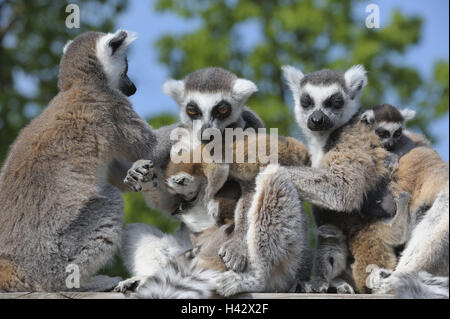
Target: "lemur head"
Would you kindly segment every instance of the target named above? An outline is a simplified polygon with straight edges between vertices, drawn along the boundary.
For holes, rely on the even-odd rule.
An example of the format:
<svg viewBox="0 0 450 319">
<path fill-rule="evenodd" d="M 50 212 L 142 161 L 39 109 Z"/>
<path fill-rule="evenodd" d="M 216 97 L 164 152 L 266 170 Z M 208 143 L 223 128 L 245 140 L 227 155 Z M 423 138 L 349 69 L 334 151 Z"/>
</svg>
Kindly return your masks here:
<svg viewBox="0 0 450 319">
<path fill-rule="evenodd" d="M 223 133 L 225 128 L 236 122 L 242 121 L 241 114 L 245 103 L 252 94 L 257 91 L 256 85 L 252 82 L 248 80 L 239 78 L 232 73 L 221 68 L 213 67 L 208 67 L 189 74 L 182 80 L 169 80 L 164 83 L 163 87 L 163 91 L 174 99 L 180 107 L 180 121 L 187 126 L 193 128 L 193 120 L 201 120 L 200 134 L 207 128 L 214 128 L 218 129 Z"/>
<path fill-rule="evenodd" d="M 63 91 L 68 89 L 76 82 L 88 83 L 92 84 L 94 82 L 109 86 L 112 89 L 116 89 L 128 96 L 135 94 L 136 88 L 132 81 L 127 77 L 128 65 L 126 51 L 129 44 L 137 38 L 133 32 L 118 30 L 117 32 L 108 34 L 96 32 L 88 32 L 81 35 L 66 44 L 63 50 L 64 53 L 61 61 L 58 87 Z"/>
<path fill-rule="evenodd" d="M 361 120 L 373 126 L 374 131 L 379 138 L 383 147 L 388 150 L 391 150 L 401 138 L 404 130 L 406 122 L 414 118 L 416 112 L 414 110 L 408 109 L 399 110 L 390 104 L 383 104 L 373 107 L 372 109 L 365 112 L 361 115 Z"/>
<path fill-rule="evenodd" d="M 305 132 L 314 132 L 320 134 L 328 134 L 341 126 L 351 119 L 354 114 L 359 110 L 361 97 L 367 82 L 366 72 L 363 66 L 357 65 L 350 68 L 344 73 L 326 69 L 310 73 L 305 75 L 299 70 L 291 66 L 283 66 L 283 75 L 292 93 L 295 104 L 295 112 L 297 121 L 301 128 Z"/>
</svg>

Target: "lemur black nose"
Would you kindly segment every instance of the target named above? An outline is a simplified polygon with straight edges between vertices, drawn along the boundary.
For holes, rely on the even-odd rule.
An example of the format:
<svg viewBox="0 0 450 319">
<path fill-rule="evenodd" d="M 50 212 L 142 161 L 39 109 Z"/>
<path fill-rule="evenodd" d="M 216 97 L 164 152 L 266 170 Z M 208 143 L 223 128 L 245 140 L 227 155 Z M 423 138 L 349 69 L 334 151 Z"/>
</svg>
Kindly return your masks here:
<svg viewBox="0 0 450 319">
<path fill-rule="evenodd" d="M 311 120 L 312 120 L 313 124 L 317 125 L 321 125 L 323 122 L 323 117 L 315 117 L 313 116 Z"/>
</svg>

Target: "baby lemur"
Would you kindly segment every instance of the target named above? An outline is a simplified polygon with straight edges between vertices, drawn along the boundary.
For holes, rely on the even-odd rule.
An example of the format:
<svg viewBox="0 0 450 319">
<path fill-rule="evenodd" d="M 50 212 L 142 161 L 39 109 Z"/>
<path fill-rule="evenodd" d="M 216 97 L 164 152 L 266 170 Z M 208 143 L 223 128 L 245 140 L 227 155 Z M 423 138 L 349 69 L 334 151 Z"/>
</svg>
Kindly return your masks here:
<svg viewBox="0 0 450 319">
<path fill-rule="evenodd" d="M 113 34 L 87 32 L 77 37 L 66 46 L 60 65 L 58 86 L 60 91 L 43 112 L 22 130 L 11 148 L 0 174 L 0 291 L 56 291 L 77 288 L 81 290 L 107 290 L 113 288 L 121 279 L 104 276 L 93 276 L 113 255 L 119 246 L 123 219 L 123 206 L 120 191 L 107 182 L 118 179 L 108 177 L 119 173 L 109 170 L 109 165 L 114 159 L 133 161 L 148 155 L 153 144 L 153 135 L 150 126 L 135 113 L 127 97 L 133 94 L 136 88 L 127 75 L 126 47 L 136 38 L 130 32 L 120 30 Z M 65 271 L 69 264 L 74 276 L 80 275 L 80 287 L 76 279 L 68 286 L 65 279 L 72 273 Z"/>
</svg>

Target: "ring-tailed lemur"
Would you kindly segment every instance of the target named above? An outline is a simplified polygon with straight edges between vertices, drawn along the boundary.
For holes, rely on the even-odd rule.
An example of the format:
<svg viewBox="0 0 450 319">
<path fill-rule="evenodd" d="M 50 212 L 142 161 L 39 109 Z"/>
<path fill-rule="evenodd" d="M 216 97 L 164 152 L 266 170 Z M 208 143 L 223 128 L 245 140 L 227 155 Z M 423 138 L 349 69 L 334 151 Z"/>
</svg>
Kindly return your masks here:
<svg viewBox="0 0 450 319">
<path fill-rule="evenodd" d="M 401 298 L 448 298 L 448 270 L 449 266 L 448 243 L 449 224 L 448 165 L 429 145 L 423 137 L 403 130 L 403 135 L 390 143 L 386 144 L 390 151 L 400 156 L 398 167 L 393 176 L 400 190 L 411 192 L 409 229 L 406 247 L 402 253 L 394 271 L 375 267 L 368 280 L 373 291 L 380 293 L 394 293 Z M 398 127 L 404 127 L 404 123 L 413 113 L 407 110 L 398 111 L 392 105 L 382 105 L 366 112 L 365 118 L 372 126 L 374 130 L 386 128 L 385 122 Z"/>
<path fill-rule="evenodd" d="M 210 236 L 201 235 L 195 242 L 201 241 L 202 246 L 200 252 L 193 262 L 197 267 L 223 271 L 227 269 L 230 261 L 222 253 L 224 249 L 238 240 L 244 242 L 245 258 L 233 261 L 233 265 L 239 268 L 239 272 L 229 271 L 217 282 L 215 289 L 222 295 L 227 296 L 241 292 L 286 291 L 301 277 L 305 281 L 309 275 L 309 251 L 306 240 L 306 222 L 302 206 L 287 177 L 284 169 L 275 167 L 260 174 L 266 176 L 256 177 L 262 168 L 267 165 L 256 154 L 255 163 L 215 163 L 204 157 L 201 163 L 177 163 L 170 161 L 166 168 L 168 190 L 182 197 L 183 201 L 175 215 L 194 233 L 207 232 L 223 223 L 218 218 L 228 206 L 235 208 L 235 226 L 223 225 Z M 250 158 L 255 146 L 268 148 L 263 152 L 257 154 L 263 154 L 276 143 L 278 152 L 276 156 L 280 165 L 309 165 L 309 157 L 305 145 L 292 138 L 278 137 L 262 134 L 252 134 L 246 139 L 238 139 L 233 142 L 233 160 L 239 151 L 243 152 L 245 160 Z M 243 192 L 230 197 L 222 192 L 222 184 L 231 178 Z M 208 205 L 212 199 L 217 203 L 219 215 L 213 215 Z M 277 240 L 277 246 L 270 244 L 266 235 L 268 231 L 272 238 Z M 130 285 L 130 280 L 118 288 L 122 289 Z M 263 220 L 256 219 L 252 214 L 264 216 Z M 140 258 L 136 253 L 131 259 L 135 260 Z M 247 255 L 252 257 L 247 265 Z M 148 281 L 139 276 L 138 281 Z M 273 181 L 277 179 L 285 179 L 277 183 Z M 264 250 L 265 254 L 261 255 L 259 250 Z M 147 289 L 150 289 L 150 283 L 146 283 Z M 223 262 L 219 256 L 219 250 L 222 255 Z M 257 247 L 249 245 L 254 242 Z"/>
<path fill-rule="evenodd" d="M 296 119 L 306 138 L 312 158 L 312 167 L 297 167 L 287 168 L 302 200 L 311 202 L 314 206 L 314 214 L 317 225 L 331 224 L 342 230 L 351 244 L 354 235 L 367 225 L 383 217 L 391 217 L 396 211 L 394 198 L 386 186 L 389 182 L 390 170 L 385 164 L 388 154 L 377 137 L 368 126 L 360 121 L 360 100 L 367 81 L 364 68 L 356 65 L 343 73 L 330 70 L 321 70 L 305 75 L 294 67 L 284 66 L 283 73 L 294 98 Z M 326 282 L 312 288 L 318 292 L 326 291 Z M 375 200 L 383 199 L 381 209 L 376 209 Z M 314 274 L 324 273 L 319 269 L 313 269 Z M 316 262 L 314 267 L 320 267 L 321 263 Z"/>
<path fill-rule="evenodd" d="M 165 179 L 165 168 L 170 158 L 172 144 L 169 140 L 171 130 L 178 127 L 188 128 L 193 135 L 198 136 L 208 128 L 216 128 L 223 134 L 225 128 L 250 128 L 257 129 L 263 127 L 263 123 L 255 113 L 245 106 L 245 102 L 257 89 L 256 85 L 251 81 L 239 78 L 230 72 L 220 68 L 212 67 L 199 70 L 188 75 L 182 80 L 168 80 L 163 87 L 164 92 L 172 97 L 179 104 L 180 116 L 180 123 L 154 131 L 158 138 L 157 150 L 151 160 L 140 160 L 133 164 L 124 182 L 137 191 L 141 191 L 149 206 L 171 214 L 178 210 L 182 200 L 168 191 Z M 179 254 L 189 248 L 190 242 L 186 240 L 173 255 L 158 263 L 162 268 L 175 255 Z M 175 238 L 188 238 L 189 229 L 182 227 L 175 232 Z M 148 274 L 143 266 L 139 270 L 129 264 L 129 271 L 135 276 Z M 138 232 L 144 237 L 148 237 L 147 231 L 151 233 L 157 233 L 157 230 L 142 226 Z M 194 133 L 194 119 L 201 123 Z M 139 241 L 135 235 L 129 238 Z M 148 248 L 150 254 L 152 249 L 150 244 Z M 163 134 L 159 134 L 160 130 L 164 130 Z M 132 228 L 137 226 L 129 226 L 130 232 Z"/>
<path fill-rule="evenodd" d="M 108 170 L 109 164 L 115 160 L 134 161 L 150 153 L 154 139 L 150 126 L 136 114 L 127 98 L 137 90 L 127 75 L 126 47 L 136 38 L 131 32 L 120 30 L 113 34 L 90 32 L 82 34 L 66 45 L 60 65 L 58 86 L 60 91 L 41 114 L 23 129 L 11 148 L 0 174 L 0 291 L 53 291 L 73 289 L 105 291 L 113 288 L 121 279 L 117 277 L 93 276 L 115 253 L 120 243 L 123 218 L 123 206 L 120 192 L 108 183 L 108 174 L 111 182 L 119 180 L 114 175 L 125 174 Z M 70 265 L 70 271 L 79 270 L 80 288 L 74 276 L 74 282 L 67 287 L 66 278 L 71 274 L 65 270 Z M 121 182 L 114 185 L 123 189 Z"/>
</svg>

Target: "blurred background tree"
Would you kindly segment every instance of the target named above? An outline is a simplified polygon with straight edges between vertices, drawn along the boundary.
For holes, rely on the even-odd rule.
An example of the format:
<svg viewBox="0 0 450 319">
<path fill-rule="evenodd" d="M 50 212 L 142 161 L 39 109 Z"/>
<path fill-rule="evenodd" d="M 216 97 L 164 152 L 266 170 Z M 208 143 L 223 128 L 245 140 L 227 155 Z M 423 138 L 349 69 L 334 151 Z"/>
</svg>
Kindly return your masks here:
<svg viewBox="0 0 450 319">
<path fill-rule="evenodd" d="M 285 64 L 293 64 L 305 73 L 322 68 L 344 70 L 354 64 L 364 64 L 368 71 L 369 83 L 363 98 L 363 105 L 369 107 L 386 101 L 399 107 L 414 107 L 419 113 L 410 125 L 434 140 L 429 124 L 449 114 L 449 58 L 435 61 L 431 78 L 424 79 L 418 69 L 419 61 L 412 67 L 403 63 L 402 57 L 421 40 L 423 29 L 421 17 L 393 11 L 388 21 L 379 29 L 364 28 L 364 16 L 357 16 L 351 8 L 368 2 L 357 0 L 288 0 L 270 1 L 246 0 L 154 0 L 151 9 L 161 14 L 171 14 L 191 22 L 198 27 L 179 34 L 163 33 L 156 42 L 160 62 L 173 78 L 182 78 L 188 73 L 207 66 L 220 66 L 256 82 L 260 91 L 247 102 L 263 119 L 268 127 L 279 127 L 279 134 L 301 137 L 298 127 L 294 123 L 291 97 L 281 78 L 280 67 Z M 9 147 L 22 127 L 39 114 L 57 92 L 58 65 L 63 47 L 68 40 L 85 31 L 96 30 L 107 32 L 124 26 L 117 23 L 120 16 L 127 11 L 126 0 L 87 0 L 69 1 L 79 5 L 82 17 L 80 29 L 68 29 L 65 25 L 67 2 L 46 0 L 31 1 L 19 0 L 0 0 L 0 164 L 4 159 Z M 161 213 L 148 208 L 140 194 L 128 193 L 124 195 L 125 205 L 125 222 L 143 222 L 154 225 L 169 233 L 178 225 Z M 178 114 L 162 113 L 149 119 L 150 124 L 155 128 L 175 122 Z M 109 274 L 128 276 L 118 257 L 113 267 L 104 271 Z M 146 22 L 149 28 L 153 21 Z"/>
</svg>

